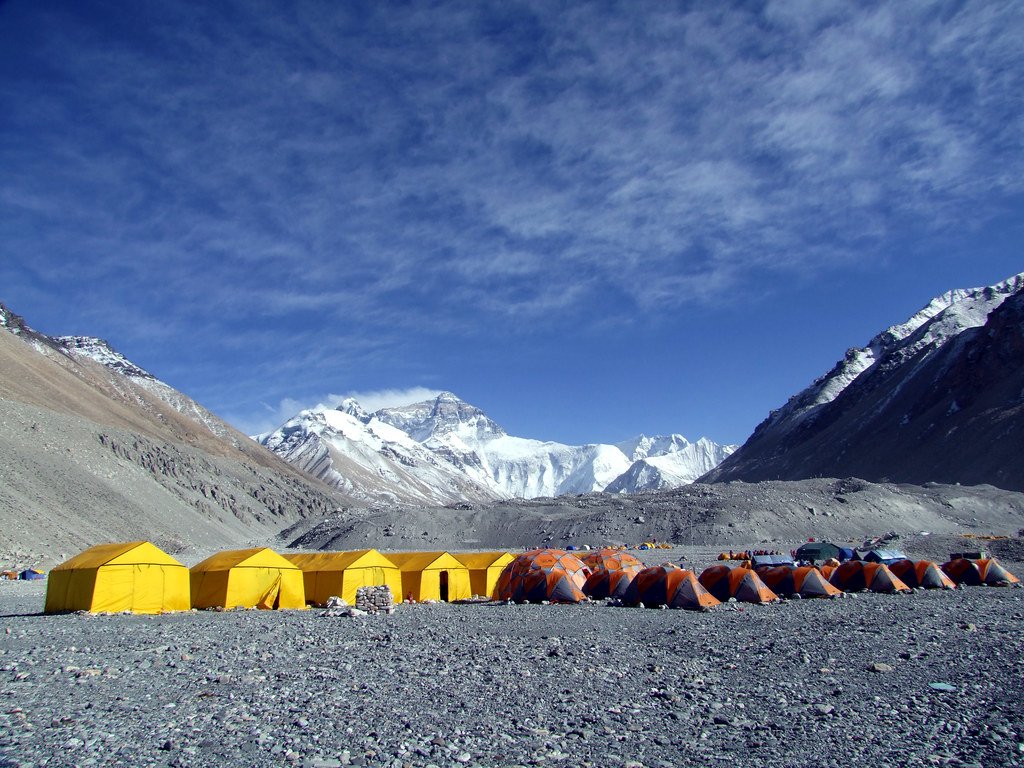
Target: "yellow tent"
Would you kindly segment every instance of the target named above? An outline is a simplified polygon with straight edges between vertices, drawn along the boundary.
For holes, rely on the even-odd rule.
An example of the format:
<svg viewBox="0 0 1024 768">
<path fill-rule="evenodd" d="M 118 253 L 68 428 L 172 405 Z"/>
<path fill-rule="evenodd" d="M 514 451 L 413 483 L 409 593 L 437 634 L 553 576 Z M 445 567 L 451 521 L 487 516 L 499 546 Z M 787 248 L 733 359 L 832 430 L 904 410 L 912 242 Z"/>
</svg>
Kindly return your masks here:
<svg viewBox="0 0 1024 768">
<path fill-rule="evenodd" d="M 48 613 L 81 610 L 92 612 L 115 612 L 128 611 L 145 614 L 189 610 L 189 572 L 185 566 L 149 542 L 137 542 L 104 544 L 93 546 L 51 570 L 49 575 L 44 611 Z"/>
<path fill-rule="evenodd" d="M 402 599 L 410 597 L 415 601 L 433 600 L 450 601 L 470 598 L 472 594 L 468 568 L 447 552 L 412 552 L 410 553 L 389 553 L 385 555 L 401 570 Z"/>
<path fill-rule="evenodd" d="M 356 592 L 359 587 L 385 585 L 390 587 L 397 602 L 402 599 L 402 587 L 400 571 L 394 563 L 375 549 L 347 552 L 329 552 L 285 554 L 285 558 L 303 571 L 306 601 L 324 606 L 331 596 L 339 596 L 351 605 L 355 604 Z"/>
<path fill-rule="evenodd" d="M 196 608 L 222 607 L 227 608 L 239 607 L 269 609 L 306 607 L 302 572 L 298 567 L 267 547 L 219 552 L 191 568 L 191 605 Z"/>
<path fill-rule="evenodd" d="M 454 556 L 469 569 L 471 588 L 474 595 L 492 598 L 498 578 L 506 565 L 514 560 L 514 556 L 507 552 L 480 552 L 476 553 L 459 553 Z"/>
</svg>

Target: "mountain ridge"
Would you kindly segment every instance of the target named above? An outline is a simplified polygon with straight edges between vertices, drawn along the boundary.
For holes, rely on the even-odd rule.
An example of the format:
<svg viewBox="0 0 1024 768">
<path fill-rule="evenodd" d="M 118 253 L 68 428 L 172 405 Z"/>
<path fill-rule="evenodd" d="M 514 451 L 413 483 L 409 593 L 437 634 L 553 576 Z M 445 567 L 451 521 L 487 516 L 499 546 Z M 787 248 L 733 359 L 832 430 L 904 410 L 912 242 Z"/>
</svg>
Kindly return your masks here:
<svg viewBox="0 0 1024 768">
<path fill-rule="evenodd" d="M 912 317 L 877 334 L 866 347 L 851 349 L 832 369 L 767 417 L 737 452 L 701 478 L 700 482 L 790 480 L 819 476 L 858 476 L 872 481 L 988 483 L 1011 490 L 1024 490 L 1024 471 L 1016 470 L 1013 456 L 1024 450 L 1024 430 L 1021 425 L 1024 383 L 1024 274 L 1018 274 L 992 286 L 949 291 L 934 299 Z"/>
<path fill-rule="evenodd" d="M 734 447 L 720 446 L 704 437 L 695 444 L 678 435 L 648 438 L 642 435 L 618 445 L 594 444 L 575 446 L 510 435 L 478 408 L 446 390 L 434 398 L 402 406 L 382 408 L 370 414 L 350 397 L 333 410 L 323 406 L 300 413 L 277 430 L 255 438 L 287 460 L 295 461 L 322 479 L 370 501 L 403 500 L 400 493 L 359 488 L 345 483 L 331 462 L 354 460 L 366 467 L 375 466 L 378 473 L 394 472 L 394 466 L 380 464 L 379 456 L 386 461 L 403 458 L 406 469 L 421 477 L 433 474 L 434 494 L 415 493 L 415 501 L 440 504 L 508 498 L 528 498 L 600 491 L 616 483 L 616 493 L 689 483 L 709 468 L 708 455 L 723 459 Z M 641 485 L 635 485 L 629 472 L 634 463 L 662 454 L 672 454 L 656 481 L 646 474 Z M 335 417 L 324 416 L 332 410 L 349 416 L 348 434 Z M 371 457 L 360 448 L 373 444 L 378 456 Z M 432 454 L 433 460 L 424 456 L 416 446 Z M 399 434 L 382 432 L 382 424 Z M 447 480 L 437 478 L 438 471 L 448 476 Z M 308 460 L 316 455 L 318 463 Z"/>
</svg>

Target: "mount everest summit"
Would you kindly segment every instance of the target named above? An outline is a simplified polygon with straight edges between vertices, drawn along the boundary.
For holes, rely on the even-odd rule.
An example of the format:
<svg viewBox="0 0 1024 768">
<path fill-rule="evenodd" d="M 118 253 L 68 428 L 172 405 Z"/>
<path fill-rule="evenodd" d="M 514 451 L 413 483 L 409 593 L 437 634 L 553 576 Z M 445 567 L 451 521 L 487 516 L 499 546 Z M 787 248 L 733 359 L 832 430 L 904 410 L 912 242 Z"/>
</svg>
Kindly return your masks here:
<svg viewBox="0 0 1024 768">
<path fill-rule="evenodd" d="M 450 504 L 508 498 L 529 498 L 598 491 L 630 492 L 676 487 L 691 482 L 717 465 L 735 449 L 703 438 L 692 444 L 680 435 L 650 438 L 642 436 L 616 445 L 598 444 L 575 446 L 511 436 L 480 409 L 445 391 L 432 400 L 366 413 L 356 400 L 346 399 L 336 409 L 323 406 L 301 412 L 272 433 L 257 436 L 257 440 L 282 458 L 348 494 L 370 500 L 411 503 Z"/>
</svg>

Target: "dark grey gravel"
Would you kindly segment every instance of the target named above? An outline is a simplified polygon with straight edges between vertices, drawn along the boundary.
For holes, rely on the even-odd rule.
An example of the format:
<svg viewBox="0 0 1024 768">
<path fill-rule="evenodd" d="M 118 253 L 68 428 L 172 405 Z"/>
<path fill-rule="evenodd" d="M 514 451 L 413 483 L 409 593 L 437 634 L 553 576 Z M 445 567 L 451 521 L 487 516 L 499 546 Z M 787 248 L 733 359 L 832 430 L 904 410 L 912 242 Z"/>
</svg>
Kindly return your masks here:
<svg viewBox="0 0 1024 768">
<path fill-rule="evenodd" d="M 131 616 L 41 615 L 44 584 L 0 583 L 0 766 L 280 766 L 666 766 L 1019 766 L 1024 758 L 1024 589 L 977 588 L 896 596 L 861 594 L 855 599 L 793 601 L 771 606 L 728 605 L 709 613 L 604 607 L 484 604 L 399 606 L 394 614 L 361 618 L 323 617 L 320 611 L 195 613 L 150 617 Z"/>
</svg>

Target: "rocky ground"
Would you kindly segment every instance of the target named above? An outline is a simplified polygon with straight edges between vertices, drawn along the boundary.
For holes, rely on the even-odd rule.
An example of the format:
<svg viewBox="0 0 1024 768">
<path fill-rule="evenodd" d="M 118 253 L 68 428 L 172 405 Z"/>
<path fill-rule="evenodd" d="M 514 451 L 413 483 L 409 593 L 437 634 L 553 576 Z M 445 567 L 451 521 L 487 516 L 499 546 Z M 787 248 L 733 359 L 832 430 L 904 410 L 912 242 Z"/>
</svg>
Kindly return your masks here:
<svg viewBox="0 0 1024 768">
<path fill-rule="evenodd" d="M 45 583 L 0 583 L 0 766 L 134 765 L 365 766 L 664 766 L 741 764 L 755 766 L 1024 766 L 1024 589 L 976 588 L 895 596 L 860 594 L 848 599 L 790 601 L 770 606 L 728 605 L 707 613 L 605 607 L 484 604 L 402 605 L 390 616 L 324 617 L 320 611 L 193 613 L 159 616 L 41 616 Z M 705 550 L 647 552 L 648 560 L 685 559 L 699 569 Z M 1024 566 L 1006 563 L 1021 576 Z"/>
</svg>

